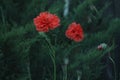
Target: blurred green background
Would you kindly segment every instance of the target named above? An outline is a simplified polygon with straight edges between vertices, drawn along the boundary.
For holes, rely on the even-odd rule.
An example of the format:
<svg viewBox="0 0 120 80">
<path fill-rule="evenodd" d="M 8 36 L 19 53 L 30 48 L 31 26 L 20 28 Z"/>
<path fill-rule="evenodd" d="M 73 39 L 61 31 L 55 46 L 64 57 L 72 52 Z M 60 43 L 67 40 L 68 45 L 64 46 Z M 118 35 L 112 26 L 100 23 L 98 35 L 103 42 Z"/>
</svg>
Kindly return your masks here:
<svg viewBox="0 0 120 80">
<path fill-rule="evenodd" d="M 120 52 L 119 54 L 120 46 L 120 0 L 69 0 L 69 11 L 67 16 L 63 16 L 64 10 L 65 0 L 0 0 L 0 80 L 52 80 L 53 72 L 53 65 L 51 60 L 48 54 L 49 53 L 49 49 L 44 39 L 38 33 L 35 29 L 33 22 L 33 18 L 34 18 L 41 12 L 48 11 L 55 14 L 60 17 L 61 21 L 60 27 L 50 32 L 46 33 L 51 40 L 51 41 L 54 46 L 55 52 L 56 52 L 57 80 L 64 80 L 64 60 L 66 57 L 69 59 L 69 63 L 67 66 L 67 76 L 68 80 L 81 80 L 77 78 L 80 76 L 82 80 L 120 80 Z M 76 43 L 70 40 L 65 37 L 65 31 L 69 24 L 74 21 L 81 24 L 85 33 L 85 37 L 83 41 L 79 43 Z M 102 51 L 97 50 L 97 46 L 102 43 L 105 43 L 109 45 L 109 47 Z M 115 66 L 108 57 L 109 51 L 111 54 L 111 56 L 115 62 Z M 79 74 L 81 71 L 82 75 Z"/>
</svg>

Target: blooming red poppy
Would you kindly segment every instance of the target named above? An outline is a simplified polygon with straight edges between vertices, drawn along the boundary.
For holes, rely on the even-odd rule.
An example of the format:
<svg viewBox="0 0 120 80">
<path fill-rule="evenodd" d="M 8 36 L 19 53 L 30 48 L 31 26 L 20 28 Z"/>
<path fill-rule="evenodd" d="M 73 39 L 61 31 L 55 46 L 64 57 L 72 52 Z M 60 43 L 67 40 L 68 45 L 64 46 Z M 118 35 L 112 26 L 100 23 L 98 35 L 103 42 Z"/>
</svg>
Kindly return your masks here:
<svg viewBox="0 0 120 80">
<path fill-rule="evenodd" d="M 48 12 L 42 12 L 35 18 L 34 19 L 34 25 L 36 26 L 36 30 L 39 32 L 48 32 L 49 30 L 53 30 L 54 29 L 60 25 L 60 21 L 59 17 L 54 14 L 52 14 Z"/>
<path fill-rule="evenodd" d="M 73 22 L 73 23 L 69 25 L 68 29 L 66 31 L 66 33 L 65 33 L 68 38 L 75 41 L 75 42 L 79 42 L 83 40 L 84 36 L 83 30 L 80 24 L 78 24 L 75 22 Z"/>
</svg>

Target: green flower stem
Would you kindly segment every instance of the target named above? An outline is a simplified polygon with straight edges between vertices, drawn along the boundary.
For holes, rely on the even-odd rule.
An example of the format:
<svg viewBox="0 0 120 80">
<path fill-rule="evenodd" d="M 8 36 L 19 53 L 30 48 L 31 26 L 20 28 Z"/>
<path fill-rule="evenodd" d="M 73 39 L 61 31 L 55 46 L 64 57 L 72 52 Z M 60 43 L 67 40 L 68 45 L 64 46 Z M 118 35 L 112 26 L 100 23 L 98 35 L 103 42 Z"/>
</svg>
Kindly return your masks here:
<svg viewBox="0 0 120 80">
<path fill-rule="evenodd" d="M 53 63 L 54 69 L 54 80 L 56 80 L 56 61 L 54 59 Z"/>
<path fill-rule="evenodd" d="M 67 57 L 64 59 L 63 72 L 63 80 L 67 80 L 67 73 L 69 60 Z"/>
<path fill-rule="evenodd" d="M 114 70 L 115 79 L 113 80 L 117 80 L 117 75 L 116 70 L 116 66 L 115 62 L 110 55 L 110 52 L 109 54 L 109 58 L 113 64 Z"/>
<path fill-rule="evenodd" d="M 5 25 L 5 18 L 3 10 L 4 9 L 0 6 L 1 13 L 2 19 L 3 24 Z"/>
<path fill-rule="evenodd" d="M 50 52 L 49 54 L 52 60 L 54 69 L 54 77 L 53 75 L 54 80 L 56 80 L 56 64 L 55 59 Z M 48 47 L 49 47 L 49 46 L 48 45 Z"/>
<path fill-rule="evenodd" d="M 53 64 L 54 72 L 53 70 L 54 73 L 53 80 L 56 80 L 56 66 L 55 55 L 55 51 L 50 41 L 46 35 L 44 33 L 43 37 L 44 36 L 46 41 L 47 41 L 49 49 L 51 50 L 52 54 L 50 52 L 49 54 L 52 60 Z"/>
<path fill-rule="evenodd" d="M 63 80 L 67 80 L 67 65 L 63 65 L 62 69 L 63 67 Z"/>
<path fill-rule="evenodd" d="M 55 79 L 52 80 L 56 80 L 56 63 L 55 58 L 55 54 L 53 54 L 49 53 L 50 56 L 52 60 L 54 69 L 54 74 L 53 78 Z M 51 47 L 50 45 L 49 48 Z M 52 51 L 53 51 L 53 50 L 52 49 Z M 54 55 L 54 56 L 53 57 L 53 55 Z"/>
<path fill-rule="evenodd" d="M 65 80 L 67 80 L 67 65 L 65 65 Z"/>
<path fill-rule="evenodd" d="M 50 49 L 52 51 L 52 55 L 55 59 L 55 51 L 52 45 L 50 40 L 45 33 L 40 33 L 40 35 L 42 35 L 44 37 L 48 44 Z"/>
</svg>

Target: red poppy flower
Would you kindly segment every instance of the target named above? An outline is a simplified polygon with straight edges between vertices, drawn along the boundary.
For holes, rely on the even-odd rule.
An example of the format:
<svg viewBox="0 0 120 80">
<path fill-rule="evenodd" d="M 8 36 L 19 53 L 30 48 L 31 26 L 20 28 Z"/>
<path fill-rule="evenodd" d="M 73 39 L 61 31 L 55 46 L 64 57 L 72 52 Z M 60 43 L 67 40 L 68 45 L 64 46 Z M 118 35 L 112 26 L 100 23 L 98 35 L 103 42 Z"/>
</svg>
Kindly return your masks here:
<svg viewBox="0 0 120 80">
<path fill-rule="evenodd" d="M 48 12 L 42 12 L 35 18 L 34 19 L 34 25 L 36 26 L 36 30 L 39 32 L 48 32 L 49 30 L 53 30 L 54 29 L 60 25 L 60 19 L 58 18 L 59 17 L 54 14 L 52 14 Z"/>
<path fill-rule="evenodd" d="M 78 24 L 75 22 L 73 22 L 73 23 L 69 25 L 68 29 L 66 31 L 66 33 L 65 33 L 68 38 L 75 41 L 75 42 L 79 42 L 83 40 L 84 37 L 83 30 L 80 24 Z"/>
</svg>

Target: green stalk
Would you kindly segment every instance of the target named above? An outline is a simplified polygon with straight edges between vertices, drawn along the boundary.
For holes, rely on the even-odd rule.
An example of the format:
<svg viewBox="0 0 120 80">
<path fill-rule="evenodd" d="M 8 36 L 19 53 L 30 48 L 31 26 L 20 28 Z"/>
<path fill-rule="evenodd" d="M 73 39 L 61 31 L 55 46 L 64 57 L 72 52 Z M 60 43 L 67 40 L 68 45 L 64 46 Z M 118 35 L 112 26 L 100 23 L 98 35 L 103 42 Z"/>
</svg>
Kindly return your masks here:
<svg viewBox="0 0 120 80">
<path fill-rule="evenodd" d="M 65 65 L 67 64 L 63 65 L 63 80 L 67 80 L 67 65 Z"/>
<path fill-rule="evenodd" d="M 5 25 L 5 18 L 3 10 L 1 6 L 0 7 L 2 19 L 3 24 Z"/>
<path fill-rule="evenodd" d="M 67 80 L 67 65 L 65 65 L 65 80 Z"/>
<path fill-rule="evenodd" d="M 54 59 L 53 63 L 54 69 L 54 80 L 56 80 L 56 63 Z"/>
<path fill-rule="evenodd" d="M 54 73 L 54 77 L 53 75 L 54 80 L 56 80 L 56 64 L 55 59 L 50 52 L 49 54 L 52 60 L 53 64 L 54 72 L 53 70 Z M 51 47 L 49 46 L 48 46 L 49 48 Z"/>
<path fill-rule="evenodd" d="M 109 58 L 113 64 L 114 70 L 115 79 L 113 80 L 117 80 L 117 75 L 116 70 L 116 66 L 115 62 L 110 55 L 110 52 L 109 54 Z"/>
<path fill-rule="evenodd" d="M 56 66 L 55 55 L 55 51 L 50 41 L 46 35 L 44 33 L 45 40 L 47 41 L 49 49 L 51 50 L 52 54 L 50 52 L 49 54 L 52 60 L 53 64 L 54 71 L 52 72 L 54 73 L 53 80 L 56 80 Z"/>
</svg>

